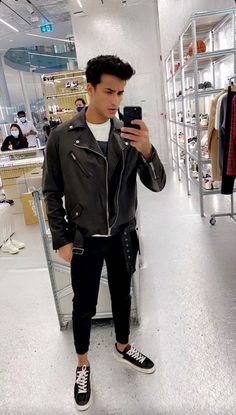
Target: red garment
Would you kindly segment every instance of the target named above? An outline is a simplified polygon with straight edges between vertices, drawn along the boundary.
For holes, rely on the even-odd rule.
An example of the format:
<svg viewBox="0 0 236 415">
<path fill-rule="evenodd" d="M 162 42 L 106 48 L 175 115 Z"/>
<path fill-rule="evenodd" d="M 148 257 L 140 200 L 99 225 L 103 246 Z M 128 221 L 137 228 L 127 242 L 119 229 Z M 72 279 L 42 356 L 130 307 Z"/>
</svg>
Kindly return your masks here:
<svg viewBox="0 0 236 415">
<path fill-rule="evenodd" d="M 231 113 L 231 122 L 230 135 L 229 148 L 227 166 L 227 170 L 226 175 L 236 176 L 236 94 L 233 98 L 232 102 Z"/>
</svg>

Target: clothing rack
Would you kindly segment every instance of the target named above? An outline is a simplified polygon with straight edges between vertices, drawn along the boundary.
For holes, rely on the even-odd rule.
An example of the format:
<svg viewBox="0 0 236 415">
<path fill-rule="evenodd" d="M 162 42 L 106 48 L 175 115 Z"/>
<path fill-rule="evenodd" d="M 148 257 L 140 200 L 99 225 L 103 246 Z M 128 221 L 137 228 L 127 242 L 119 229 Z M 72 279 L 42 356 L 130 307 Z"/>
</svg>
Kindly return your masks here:
<svg viewBox="0 0 236 415">
<path fill-rule="evenodd" d="M 211 214 L 210 217 L 210 221 L 209 221 L 212 226 L 214 226 L 216 222 L 216 217 L 230 217 L 235 223 L 236 221 L 236 213 L 234 210 L 234 192 L 233 192 L 230 197 L 231 197 L 231 211 L 228 213 Z M 227 78 L 229 86 L 230 86 L 233 84 L 232 80 L 236 79 L 236 74 L 235 74 L 233 75 L 232 75 Z"/>
</svg>

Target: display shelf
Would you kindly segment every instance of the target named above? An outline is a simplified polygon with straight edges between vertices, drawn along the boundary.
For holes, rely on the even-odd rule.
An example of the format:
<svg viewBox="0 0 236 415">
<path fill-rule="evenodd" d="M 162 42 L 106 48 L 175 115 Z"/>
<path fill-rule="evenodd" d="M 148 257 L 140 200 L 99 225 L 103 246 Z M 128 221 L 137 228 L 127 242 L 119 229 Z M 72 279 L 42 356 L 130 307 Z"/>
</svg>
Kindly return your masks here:
<svg viewBox="0 0 236 415">
<path fill-rule="evenodd" d="M 0 152 L 0 175 L 2 183 L 3 189 L 7 199 L 14 199 L 14 204 L 11 208 L 12 213 L 22 213 L 23 211 L 22 204 L 20 198 L 20 193 L 17 186 L 17 180 L 21 177 L 25 177 L 26 175 L 37 167 L 41 168 L 44 160 L 43 152 L 45 147 L 35 148 L 29 148 L 25 149 Z"/>
<path fill-rule="evenodd" d="M 166 70 L 166 80 L 168 115 L 167 119 L 173 168 L 177 169 L 179 181 L 184 176 L 186 180 L 187 195 L 191 194 L 191 184 L 197 182 L 190 175 L 190 158 L 197 162 L 200 178 L 207 164 L 211 164 L 211 159 L 203 157 L 201 142 L 201 138 L 207 131 L 209 127 L 200 125 L 200 114 L 210 114 L 211 98 L 223 90 L 228 75 L 236 73 L 236 61 L 235 57 L 236 51 L 236 7 L 212 12 L 199 12 L 193 14 L 180 35 L 178 41 L 171 50 L 165 62 Z M 221 193 L 219 189 L 211 190 L 202 189 L 202 185 L 198 180 L 200 212 L 204 217 L 204 196 Z M 187 142 L 192 133 L 197 136 L 197 150 L 194 155 Z M 204 89 L 198 89 L 198 85 L 207 81 L 211 83 L 212 88 Z M 180 164 L 183 150 L 185 154 L 185 168 Z M 192 124 L 185 121 L 194 115 L 196 123 Z M 179 144 L 178 137 L 179 132 L 183 133 L 184 141 Z M 202 54 L 197 47 L 197 40 L 202 47 Z M 178 121 L 179 112 L 183 118 L 183 122 Z M 181 95 L 177 96 L 178 92 L 182 91 Z"/>
<path fill-rule="evenodd" d="M 59 117 L 62 122 L 69 120 L 76 114 L 75 100 L 78 96 L 78 98 L 83 98 L 87 104 L 88 103 L 88 99 L 86 78 L 84 70 L 78 70 L 74 71 L 70 71 L 55 73 L 44 75 L 41 78 L 44 100 L 45 101 L 46 113 L 49 120 L 55 120 Z"/>
</svg>

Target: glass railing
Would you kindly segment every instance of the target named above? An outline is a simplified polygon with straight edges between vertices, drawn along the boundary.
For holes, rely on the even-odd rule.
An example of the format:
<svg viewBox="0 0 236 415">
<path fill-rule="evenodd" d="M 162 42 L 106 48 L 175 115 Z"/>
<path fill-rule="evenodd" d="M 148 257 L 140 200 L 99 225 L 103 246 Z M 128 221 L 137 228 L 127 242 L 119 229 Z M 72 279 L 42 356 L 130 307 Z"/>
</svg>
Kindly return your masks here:
<svg viewBox="0 0 236 415">
<path fill-rule="evenodd" d="M 6 64 L 14 69 L 32 72 L 43 73 L 47 73 L 59 71 L 67 70 L 71 68 L 75 69 L 78 67 L 77 62 L 76 53 L 74 47 L 71 47 L 68 51 L 68 48 L 62 46 L 60 47 L 52 45 L 53 46 L 37 46 L 29 48 L 11 48 L 5 53 L 4 58 Z"/>
</svg>

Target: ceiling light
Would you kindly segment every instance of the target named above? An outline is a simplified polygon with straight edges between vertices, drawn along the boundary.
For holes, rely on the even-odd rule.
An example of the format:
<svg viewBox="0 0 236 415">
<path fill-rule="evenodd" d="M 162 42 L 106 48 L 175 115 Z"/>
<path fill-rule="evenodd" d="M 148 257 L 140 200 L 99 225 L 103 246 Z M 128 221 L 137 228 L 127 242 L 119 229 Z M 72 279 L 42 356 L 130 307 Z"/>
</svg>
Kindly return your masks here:
<svg viewBox="0 0 236 415">
<path fill-rule="evenodd" d="M 83 7 L 81 1 L 79 0 L 77 0 L 78 5 L 82 8 Z"/>
<path fill-rule="evenodd" d="M 26 35 L 37 37 L 48 39 L 49 39 L 65 42 L 70 43 L 74 43 L 74 41 L 72 40 L 63 39 L 52 37 L 41 35 L 34 34 L 30 33 L 26 33 Z"/>
<path fill-rule="evenodd" d="M 4 20 L 0 18 L 0 22 L 11 28 L 13 30 L 17 32 L 18 32 L 20 31 L 8 23 L 4 21 Z"/>
</svg>

